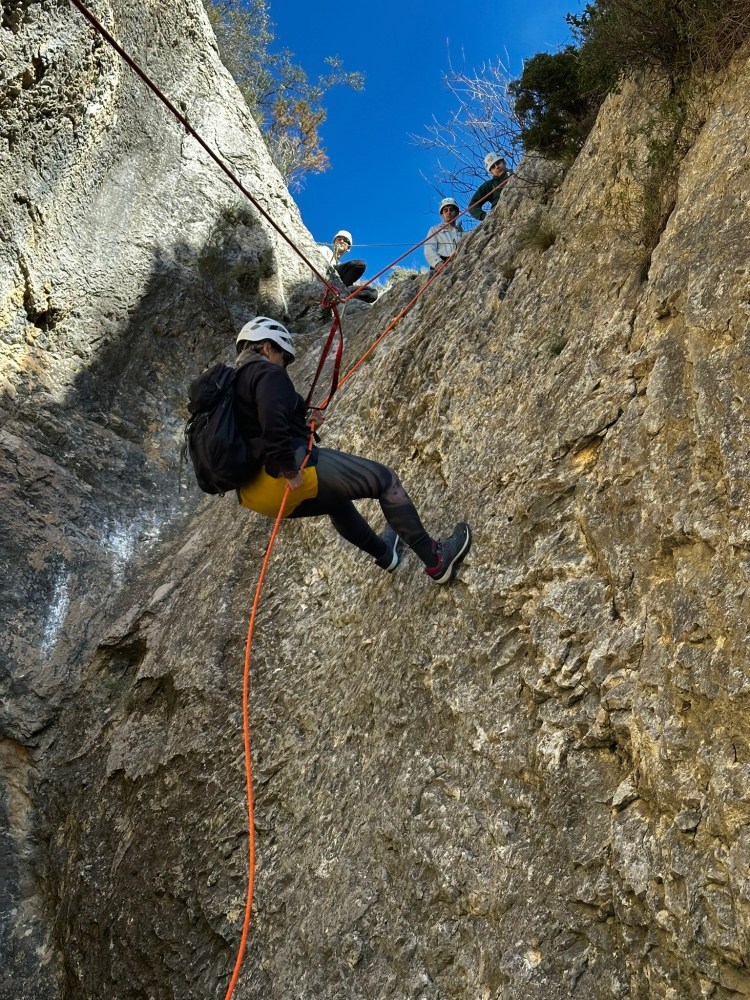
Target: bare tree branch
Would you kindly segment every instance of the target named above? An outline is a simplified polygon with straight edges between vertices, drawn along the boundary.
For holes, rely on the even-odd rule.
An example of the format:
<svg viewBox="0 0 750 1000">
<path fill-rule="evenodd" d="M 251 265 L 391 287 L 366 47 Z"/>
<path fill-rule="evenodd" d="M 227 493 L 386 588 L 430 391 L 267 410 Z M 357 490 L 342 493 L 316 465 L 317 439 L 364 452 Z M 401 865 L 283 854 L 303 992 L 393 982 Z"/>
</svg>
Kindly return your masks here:
<svg viewBox="0 0 750 1000">
<path fill-rule="evenodd" d="M 410 139 L 417 145 L 440 152 L 437 174 L 430 182 L 439 193 L 469 196 L 486 176 L 483 158 L 489 152 L 501 153 L 512 168 L 516 164 L 521 150 L 520 137 L 520 122 L 515 114 L 508 88 L 513 79 L 507 67 L 500 60 L 485 64 L 478 70 L 456 69 L 449 60 L 449 71 L 442 76 L 456 103 L 447 121 L 441 122 L 434 116 L 422 135 L 411 134 Z"/>
</svg>

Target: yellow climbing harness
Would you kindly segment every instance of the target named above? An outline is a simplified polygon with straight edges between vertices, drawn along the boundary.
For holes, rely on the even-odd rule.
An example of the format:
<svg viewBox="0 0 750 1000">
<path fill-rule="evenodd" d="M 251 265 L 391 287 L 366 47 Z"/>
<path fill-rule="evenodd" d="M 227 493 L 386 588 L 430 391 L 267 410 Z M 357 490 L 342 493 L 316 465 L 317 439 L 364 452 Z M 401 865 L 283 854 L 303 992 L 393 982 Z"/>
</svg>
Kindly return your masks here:
<svg viewBox="0 0 750 1000">
<path fill-rule="evenodd" d="M 254 478 L 239 490 L 240 501 L 243 506 L 265 516 L 277 517 L 287 484 L 285 478 L 273 478 L 263 468 Z M 316 497 L 318 493 L 318 481 L 316 468 L 308 466 L 302 470 L 303 484 L 290 492 L 284 510 L 284 518 L 288 517 L 303 501 Z"/>
</svg>

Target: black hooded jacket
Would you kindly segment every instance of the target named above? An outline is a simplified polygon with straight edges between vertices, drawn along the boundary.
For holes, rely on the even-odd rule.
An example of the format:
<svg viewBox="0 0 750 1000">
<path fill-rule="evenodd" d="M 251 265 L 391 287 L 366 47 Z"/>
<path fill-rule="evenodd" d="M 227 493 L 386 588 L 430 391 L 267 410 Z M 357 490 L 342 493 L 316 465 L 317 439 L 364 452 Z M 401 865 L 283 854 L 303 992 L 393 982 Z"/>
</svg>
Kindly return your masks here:
<svg viewBox="0 0 750 1000">
<path fill-rule="evenodd" d="M 272 363 L 254 350 L 246 349 L 239 355 L 235 364 L 237 371 L 235 386 L 235 416 L 240 430 L 271 476 L 293 478 L 298 470 L 295 452 L 301 445 L 307 447 L 309 432 L 305 417 L 307 412 L 305 401 L 296 391 L 284 368 Z"/>
</svg>

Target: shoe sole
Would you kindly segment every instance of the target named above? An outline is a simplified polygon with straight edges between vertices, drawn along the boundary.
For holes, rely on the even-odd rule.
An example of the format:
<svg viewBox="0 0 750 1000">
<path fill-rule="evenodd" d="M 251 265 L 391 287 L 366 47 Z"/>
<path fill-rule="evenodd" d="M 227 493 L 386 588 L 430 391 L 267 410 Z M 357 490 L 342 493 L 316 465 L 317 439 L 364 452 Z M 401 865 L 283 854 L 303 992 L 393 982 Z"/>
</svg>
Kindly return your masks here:
<svg viewBox="0 0 750 1000">
<path fill-rule="evenodd" d="M 450 562 L 441 576 L 432 578 L 436 583 L 441 584 L 449 583 L 453 578 L 460 564 L 470 549 L 472 540 L 471 530 L 467 524 L 466 528 L 467 532 L 465 542 L 463 546 Z"/>
<path fill-rule="evenodd" d="M 386 568 L 386 572 L 393 573 L 401 561 L 401 557 L 403 545 L 402 541 L 399 536 L 396 541 L 392 551 L 392 557 L 390 565 Z"/>
<path fill-rule="evenodd" d="M 383 566 L 382 564 L 378 564 L 383 571 L 390 573 L 394 572 L 400 563 L 403 550 L 403 542 L 400 536 L 396 535 L 394 541 L 389 547 L 391 558 L 388 566 Z"/>
</svg>

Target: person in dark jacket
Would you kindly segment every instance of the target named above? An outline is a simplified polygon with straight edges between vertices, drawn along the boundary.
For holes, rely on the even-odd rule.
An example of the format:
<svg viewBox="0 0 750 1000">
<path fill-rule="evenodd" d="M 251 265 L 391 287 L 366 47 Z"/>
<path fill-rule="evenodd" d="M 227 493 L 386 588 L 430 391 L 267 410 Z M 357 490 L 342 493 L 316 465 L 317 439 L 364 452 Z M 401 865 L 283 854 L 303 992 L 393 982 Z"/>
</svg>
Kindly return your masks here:
<svg viewBox="0 0 750 1000">
<path fill-rule="evenodd" d="M 506 163 L 501 154 L 492 152 L 485 157 L 485 166 L 491 177 L 476 190 L 470 201 L 469 214 L 481 222 L 487 215 L 482 206 L 489 202 L 491 208 L 495 207 L 510 176 L 507 170 Z"/>
<path fill-rule="evenodd" d="M 409 546 L 423 563 L 427 576 L 439 583 L 448 583 L 472 544 L 469 526 L 461 521 L 447 539 L 438 542 L 427 533 L 414 506 L 394 470 L 382 464 L 342 452 L 313 446 L 307 466 L 301 468 L 309 448 L 310 430 L 305 402 L 295 389 L 285 369 L 295 358 L 293 337 L 282 324 L 268 317 L 257 317 L 242 327 L 236 342 L 235 416 L 239 429 L 263 464 L 263 470 L 238 491 L 242 505 L 273 518 L 277 515 L 287 484 L 290 488 L 284 517 L 307 517 L 328 515 L 340 536 L 372 556 L 379 567 L 390 572 L 398 566 L 401 540 Z M 376 534 L 354 505 L 353 501 L 366 498 L 378 499 L 388 524 L 382 537 Z M 320 426 L 324 414 L 314 409 L 310 417 Z"/>
</svg>

